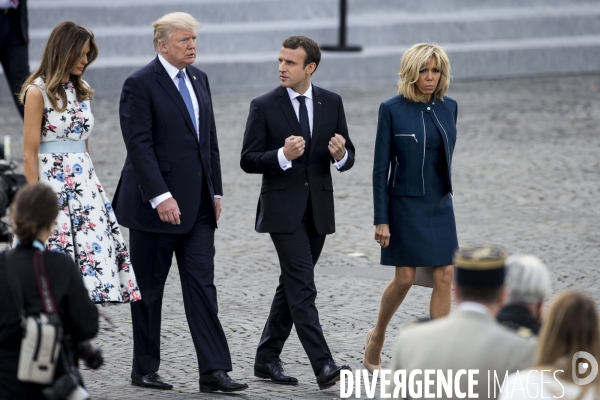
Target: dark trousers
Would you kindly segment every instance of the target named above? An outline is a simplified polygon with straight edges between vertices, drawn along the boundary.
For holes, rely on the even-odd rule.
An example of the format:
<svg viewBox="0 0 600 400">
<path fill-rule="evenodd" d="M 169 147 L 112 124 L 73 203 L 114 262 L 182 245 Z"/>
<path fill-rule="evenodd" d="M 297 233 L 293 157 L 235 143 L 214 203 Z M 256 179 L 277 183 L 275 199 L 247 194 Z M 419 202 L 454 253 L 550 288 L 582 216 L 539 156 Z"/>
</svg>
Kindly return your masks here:
<svg viewBox="0 0 600 400">
<path fill-rule="evenodd" d="M 142 299 L 131 304 L 134 343 L 133 370 L 140 375 L 158 371 L 160 362 L 161 311 L 164 288 L 174 252 L 177 260 L 182 288 L 183 299 L 186 316 L 196 351 L 200 375 L 216 370 L 231 371 L 232 367 L 228 344 L 218 317 L 217 294 L 214 284 L 214 231 L 212 207 L 208 196 L 203 196 L 202 204 L 195 224 L 187 234 L 167 234 L 130 230 L 130 248 L 131 260 L 136 276 Z"/>
<path fill-rule="evenodd" d="M 11 94 L 22 118 L 25 109 L 18 99 L 22 85 L 29 74 L 28 43 L 24 42 L 21 33 L 19 15 L 17 10 L 10 10 L 6 13 L 0 10 L 0 60 Z"/>
<path fill-rule="evenodd" d="M 324 337 L 315 303 L 317 291 L 314 279 L 314 269 L 322 250 L 326 237 L 317 233 L 313 223 L 312 213 L 309 209 L 300 225 L 293 233 L 270 233 L 271 237 L 279 257 L 281 273 L 269 315 L 258 346 L 255 361 L 259 363 L 273 362 L 279 358 L 285 342 L 289 336 L 294 324 L 300 341 L 311 363 L 315 376 L 323 364 L 332 358 L 331 353 Z"/>
</svg>

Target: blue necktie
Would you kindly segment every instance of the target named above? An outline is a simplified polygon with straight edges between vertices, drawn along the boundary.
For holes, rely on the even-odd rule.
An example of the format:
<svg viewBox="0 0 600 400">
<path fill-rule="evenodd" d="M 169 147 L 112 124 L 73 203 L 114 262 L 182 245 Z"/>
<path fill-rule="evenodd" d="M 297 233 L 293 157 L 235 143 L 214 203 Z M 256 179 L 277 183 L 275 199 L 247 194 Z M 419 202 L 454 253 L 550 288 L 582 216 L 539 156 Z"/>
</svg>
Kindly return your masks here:
<svg viewBox="0 0 600 400">
<path fill-rule="evenodd" d="M 192 100 L 189 91 L 185 82 L 185 75 L 183 71 L 179 71 L 177 75 L 179 82 L 179 90 L 190 116 L 194 126 L 196 132 L 198 135 L 197 123 L 194 112 Z"/>
<path fill-rule="evenodd" d="M 305 151 L 307 155 L 310 148 L 311 139 L 310 126 L 307 108 L 305 103 L 306 97 L 304 96 L 297 96 L 296 99 L 300 102 L 299 113 L 299 121 L 301 128 L 302 133 L 305 140 Z"/>
</svg>

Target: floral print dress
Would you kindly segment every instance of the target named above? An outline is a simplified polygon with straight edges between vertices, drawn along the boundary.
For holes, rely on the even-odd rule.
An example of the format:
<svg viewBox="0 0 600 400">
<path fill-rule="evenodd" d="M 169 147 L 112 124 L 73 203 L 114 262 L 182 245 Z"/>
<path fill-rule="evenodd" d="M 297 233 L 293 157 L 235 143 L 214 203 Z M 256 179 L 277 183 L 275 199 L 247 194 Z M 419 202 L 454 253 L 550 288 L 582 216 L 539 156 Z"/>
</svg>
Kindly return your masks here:
<svg viewBox="0 0 600 400">
<path fill-rule="evenodd" d="M 38 158 L 39 181 L 49 185 L 57 194 L 59 205 L 59 211 L 54 229 L 46 244 L 48 250 L 62 252 L 70 255 L 78 266 L 91 299 L 97 303 L 115 302 L 124 303 L 139 300 L 141 297 L 128 252 L 110 202 L 95 173 L 92 161 L 87 151 L 77 153 L 39 153 Z M 67 106 L 65 112 L 58 112 L 53 109 L 42 79 L 38 78 L 32 84 L 40 89 L 44 98 L 44 110 L 41 134 L 41 142 L 57 141 L 85 141 L 91 133 L 94 123 L 90 102 L 77 100 L 75 89 L 71 82 L 63 84 L 67 97 Z"/>
</svg>

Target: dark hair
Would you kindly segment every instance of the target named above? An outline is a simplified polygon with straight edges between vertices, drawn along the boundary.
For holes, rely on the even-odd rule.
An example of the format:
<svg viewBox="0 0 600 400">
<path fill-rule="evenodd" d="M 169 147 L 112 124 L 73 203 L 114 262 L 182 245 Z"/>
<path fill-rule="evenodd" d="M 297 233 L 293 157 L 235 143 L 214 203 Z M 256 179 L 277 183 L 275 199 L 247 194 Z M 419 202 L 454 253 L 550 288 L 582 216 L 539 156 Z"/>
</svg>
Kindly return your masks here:
<svg viewBox="0 0 600 400">
<path fill-rule="evenodd" d="M 482 303 L 487 304 L 492 304 L 499 300 L 504 285 L 496 286 L 472 286 L 456 284 L 456 289 L 458 292 L 461 301 L 473 301 Z"/>
<path fill-rule="evenodd" d="M 321 52 L 318 44 L 313 40 L 305 36 L 293 36 L 288 38 L 282 43 L 282 47 L 294 50 L 301 46 L 305 50 L 306 54 L 304 63 L 304 67 L 313 62 L 316 63 L 315 72 L 319 64 L 321 57 Z"/>
<path fill-rule="evenodd" d="M 20 101 L 24 104 L 27 88 L 40 76 L 44 81 L 50 102 L 55 111 L 62 112 L 67 108 L 67 95 L 62 83 L 63 76 L 77 66 L 84 54 L 85 47 L 89 44 L 90 48 L 87 58 L 88 63 L 84 71 L 94 62 L 98 55 L 98 50 L 92 31 L 71 21 L 66 21 L 58 24 L 52 31 L 43 51 L 41 61 L 37 70 L 28 77 L 21 88 Z M 82 101 L 90 99 L 94 92 L 83 80 L 82 76 L 70 75 L 69 79 L 75 88 L 77 100 Z"/>
<path fill-rule="evenodd" d="M 26 243 L 31 242 L 36 239 L 42 229 L 46 228 L 54 222 L 58 213 L 58 203 L 57 196 L 49 186 L 41 183 L 27 184 L 18 191 L 10 208 L 10 213 L 12 229 L 22 243 Z"/>
</svg>

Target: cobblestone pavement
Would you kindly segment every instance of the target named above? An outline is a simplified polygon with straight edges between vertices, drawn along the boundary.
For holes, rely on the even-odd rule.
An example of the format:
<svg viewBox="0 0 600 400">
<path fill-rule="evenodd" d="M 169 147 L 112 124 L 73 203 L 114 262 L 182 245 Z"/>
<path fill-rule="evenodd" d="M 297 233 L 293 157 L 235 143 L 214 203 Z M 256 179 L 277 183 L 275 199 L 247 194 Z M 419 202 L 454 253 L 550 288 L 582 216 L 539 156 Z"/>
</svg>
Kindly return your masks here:
<svg viewBox="0 0 600 400">
<path fill-rule="evenodd" d="M 552 274 L 553 292 L 567 288 L 584 289 L 600 301 L 599 276 L 600 208 L 597 201 L 600 194 L 600 75 L 585 75 L 453 83 L 450 93 L 459 103 L 458 140 L 454 158 L 455 208 L 460 242 L 493 242 L 504 246 L 511 252 L 529 252 L 544 258 Z M 219 293 L 220 317 L 228 339 L 234 365 L 232 377 L 250 384 L 249 390 L 232 396 L 199 394 L 196 358 L 185 318 L 177 269 L 172 267 L 165 292 L 161 374 L 175 385 L 174 391 L 162 392 L 131 387 L 129 377 L 132 352 L 131 325 L 128 305 L 103 308 L 117 327 L 111 331 L 105 322 L 95 342 L 103 348 L 107 364 L 97 372 L 83 372 L 90 391 L 95 399 L 198 399 L 226 397 L 244 399 L 331 399 L 339 397 L 339 386 L 319 392 L 306 355 L 293 331 L 282 355 L 288 372 L 300 378 L 298 387 L 275 385 L 253 378 L 253 356 L 275 290 L 279 269 L 276 254 L 268 236 L 252 230 L 261 177 L 243 174 L 238 164 L 244 126 L 250 100 L 267 90 L 225 91 L 213 93 L 222 159 L 224 188 L 223 212 L 216 236 L 216 283 Z M 375 321 L 380 294 L 394 271 L 378 265 L 378 247 L 373 240 L 371 170 L 378 105 L 396 93 L 393 83 L 386 87 L 337 88 L 345 101 L 350 133 L 357 150 L 357 163 L 351 171 L 334 175 L 337 233 L 328 237 L 317 268 L 318 306 L 324 331 L 336 361 L 361 369 L 363 335 Z M 97 97 L 92 104 L 96 122 L 90 145 L 97 172 L 110 196 L 114 192 L 125 153 L 117 121 L 118 96 Z M 391 340 L 403 325 L 417 317 L 427 315 L 430 290 L 413 287 L 390 326 L 382 358 L 385 366 L 390 360 Z M 0 135 L 12 134 L 14 156 L 21 158 L 21 123 L 12 105 L 4 99 L 0 106 Z"/>
</svg>

